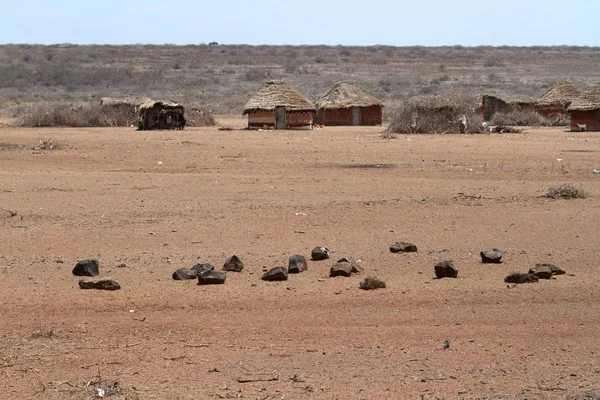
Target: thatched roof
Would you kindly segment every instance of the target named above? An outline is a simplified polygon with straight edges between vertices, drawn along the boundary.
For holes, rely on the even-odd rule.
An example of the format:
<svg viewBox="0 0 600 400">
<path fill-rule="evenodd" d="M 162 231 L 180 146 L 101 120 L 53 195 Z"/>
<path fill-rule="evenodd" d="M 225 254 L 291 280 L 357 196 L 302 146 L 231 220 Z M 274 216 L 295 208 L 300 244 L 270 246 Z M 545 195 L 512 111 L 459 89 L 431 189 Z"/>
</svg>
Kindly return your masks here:
<svg viewBox="0 0 600 400">
<path fill-rule="evenodd" d="M 408 104 L 412 105 L 420 109 L 425 110 L 455 109 L 465 107 L 475 110 L 481 106 L 482 100 L 482 96 L 477 94 L 467 93 L 449 93 L 445 94 L 423 95 L 413 97 L 408 100 Z"/>
<path fill-rule="evenodd" d="M 169 101 L 163 101 L 153 100 L 149 99 L 142 104 L 140 106 L 140 110 L 143 110 L 152 108 L 156 106 L 164 108 L 170 108 L 172 109 L 179 108 L 183 109 L 185 107 L 183 105 L 175 102 Z"/>
<path fill-rule="evenodd" d="M 559 82 L 539 98 L 536 103 L 536 106 L 551 107 L 566 107 L 581 95 L 581 91 L 569 82 L 563 81 L 564 82 Z"/>
<path fill-rule="evenodd" d="M 487 96 L 495 97 L 503 101 L 507 104 L 512 105 L 522 105 L 533 104 L 537 101 L 535 98 L 529 95 L 517 94 L 516 93 L 498 92 L 493 91 L 486 93 L 486 97 Z"/>
<path fill-rule="evenodd" d="M 588 111 L 600 109 L 600 84 L 598 84 L 585 91 L 576 99 L 572 102 L 568 108 L 569 111 Z"/>
<path fill-rule="evenodd" d="M 273 111 L 276 107 L 283 106 L 289 111 L 316 111 L 314 104 L 307 98 L 288 83 L 280 80 L 270 80 L 265 82 L 258 92 L 245 104 L 243 116 L 253 110 L 258 110 Z"/>
<path fill-rule="evenodd" d="M 357 107 L 384 106 L 382 102 L 373 96 L 367 93 L 360 88 L 353 84 L 348 82 L 337 82 L 327 90 L 325 94 L 315 102 L 317 109 L 335 109 Z"/>
<path fill-rule="evenodd" d="M 110 106 L 118 106 L 123 105 L 132 106 L 136 106 L 136 107 L 143 103 L 144 101 L 139 99 L 126 97 L 122 98 L 102 97 L 100 103 L 101 105 Z"/>
</svg>

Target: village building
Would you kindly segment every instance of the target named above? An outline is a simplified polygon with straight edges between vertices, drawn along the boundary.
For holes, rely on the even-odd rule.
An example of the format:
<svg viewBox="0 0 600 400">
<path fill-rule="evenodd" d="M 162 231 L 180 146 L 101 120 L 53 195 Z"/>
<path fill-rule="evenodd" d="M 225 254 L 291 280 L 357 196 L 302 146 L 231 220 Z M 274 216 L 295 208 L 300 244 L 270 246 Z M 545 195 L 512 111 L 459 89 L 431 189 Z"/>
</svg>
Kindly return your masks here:
<svg viewBox="0 0 600 400">
<path fill-rule="evenodd" d="M 281 129 L 307 127 L 312 127 L 316 110 L 314 104 L 306 97 L 288 83 L 280 80 L 270 80 L 265 82 L 258 92 L 248 101 L 244 108 L 243 115 L 248 115 L 248 128 L 255 129 Z"/>
<path fill-rule="evenodd" d="M 537 113 L 547 118 L 559 118 L 565 116 L 568 108 L 571 103 L 581 95 L 581 91 L 569 82 L 563 81 L 565 82 L 559 82 L 544 94 L 536 101 L 535 108 Z"/>
<path fill-rule="evenodd" d="M 346 82 L 339 82 L 331 86 L 324 95 L 315 102 L 317 110 L 316 119 L 316 123 L 328 126 L 343 125 L 382 125 L 382 110 L 384 106 L 383 102 L 374 97 L 352 83 Z"/>
<path fill-rule="evenodd" d="M 492 94 L 487 94 L 482 96 L 481 103 L 477 113 L 486 121 L 490 121 L 496 113 L 500 112 L 505 113 L 518 111 L 519 112 L 535 112 L 535 99 L 530 97 L 511 94 L 504 94 L 500 95 Z"/>
<path fill-rule="evenodd" d="M 568 108 L 571 120 L 571 131 L 600 131 L 600 84 L 598 84 L 585 91 L 577 98 L 572 102 Z"/>
<path fill-rule="evenodd" d="M 181 104 L 169 101 L 164 101 L 148 100 L 139 106 L 140 113 L 138 126 L 138 130 L 171 129 L 183 129 L 186 123 L 185 114 L 185 107 Z"/>
</svg>

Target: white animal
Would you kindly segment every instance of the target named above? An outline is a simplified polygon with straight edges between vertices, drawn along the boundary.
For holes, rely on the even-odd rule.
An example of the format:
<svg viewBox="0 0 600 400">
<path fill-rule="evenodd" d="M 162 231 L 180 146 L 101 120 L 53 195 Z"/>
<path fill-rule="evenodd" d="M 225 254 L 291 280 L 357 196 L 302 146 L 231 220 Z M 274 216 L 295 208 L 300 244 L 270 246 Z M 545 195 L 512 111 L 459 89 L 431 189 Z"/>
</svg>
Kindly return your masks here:
<svg viewBox="0 0 600 400">
<path fill-rule="evenodd" d="M 578 128 L 579 126 L 580 132 L 586 132 L 587 130 L 587 124 L 581 124 L 577 123 Z"/>
</svg>

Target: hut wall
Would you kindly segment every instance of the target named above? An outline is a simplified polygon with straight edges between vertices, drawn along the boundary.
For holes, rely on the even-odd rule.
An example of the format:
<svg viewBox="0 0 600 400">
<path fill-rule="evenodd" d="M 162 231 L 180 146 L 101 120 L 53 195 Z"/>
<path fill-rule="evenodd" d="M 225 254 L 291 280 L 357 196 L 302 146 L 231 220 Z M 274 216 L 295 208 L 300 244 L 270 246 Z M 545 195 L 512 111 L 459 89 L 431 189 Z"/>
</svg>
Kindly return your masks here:
<svg viewBox="0 0 600 400">
<path fill-rule="evenodd" d="M 269 128 L 275 128 L 275 111 L 260 111 L 258 112 L 252 112 L 248 113 L 248 127 L 251 128 L 258 128 L 256 129 L 263 128 L 265 125 Z"/>
<path fill-rule="evenodd" d="M 382 107 L 376 106 L 369 107 L 361 107 L 361 125 L 382 125 Z"/>
<path fill-rule="evenodd" d="M 520 103 L 515 105 L 515 108 L 522 112 L 534 112 L 536 111 L 535 106 L 534 104 L 526 103 Z"/>
<path fill-rule="evenodd" d="M 571 119 L 571 131 L 578 131 L 580 130 L 577 124 L 586 124 L 588 131 L 600 131 L 600 108 L 599 110 L 585 111 L 570 111 Z"/>
<path fill-rule="evenodd" d="M 556 106 L 553 107 L 549 106 L 538 106 L 540 107 L 536 107 L 536 112 L 542 116 L 546 118 L 554 116 L 562 116 L 566 114 L 566 110 L 564 107 Z"/>
<path fill-rule="evenodd" d="M 312 126 L 313 122 L 314 112 L 287 112 L 286 117 L 287 127 L 293 128 L 296 127 L 301 127 Z"/>
<path fill-rule="evenodd" d="M 320 113 L 322 113 L 322 124 L 328 126 L 343 126 L 352 125 L 352 112 L 351 108 L 341 108 L 339 109 L 328 109 L 320 110 Z"/>
<path fill-rule="evenodd" d="M 497 112 L 504 112 L 508 110 L 508 106 L 506 102 L 499 98 L 498 97 L 485 95 L 482 100 L 483 116 L 483 120 L 490 121 Z"/>
</svg>

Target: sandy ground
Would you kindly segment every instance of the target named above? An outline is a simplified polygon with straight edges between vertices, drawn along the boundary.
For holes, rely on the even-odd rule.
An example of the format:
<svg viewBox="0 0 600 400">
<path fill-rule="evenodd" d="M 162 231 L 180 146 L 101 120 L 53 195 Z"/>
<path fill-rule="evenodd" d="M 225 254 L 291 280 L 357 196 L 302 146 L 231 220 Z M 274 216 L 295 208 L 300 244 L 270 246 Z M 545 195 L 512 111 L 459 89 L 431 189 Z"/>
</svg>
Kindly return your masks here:
<svg viewBox="0 0 600 400">
<path fill-rule="evenodd" d="M 504 399 L 587 398 L 600 388 L 600 265 L 595 258 L 600 240 L 600 176 L 591 173 L 600 167 L 600 133 L 569 133 L 560 128 L 530 130 L 518 135 L 437 136 L 411 135 L 385 141 L 377 136 L 381 128 L 342 127 L 313 131 L 247 132 L 204 128 L 140 133 L 129 129 L 0 129 L 0 207 L 19 213 L 0 212 L 0 399 L 81 399 L 93 397 L 93 382 L 118 380 L 122 389 L 112 398 L 141 399 L 386 399 L 485 398 Z M 352 255 L 367 270 L 362 277 L 327 278 L 332 261 L 309 262 L 309 271 L 276 284 L 259 280 L 264 269 L 286 265 L 290 254 L 306 254 L 317 244 L 330 247 L 333 259 Z M 229 273 L 226 285 L 208 287 L 170 279 L 173 270 L 207 261 L 219 267 L 232 253 L 241 256 L 247 266 L 241 274 Z M 123 290 L 112 292 L 80 290 L 71 270 L 78 259 L 98 257 L 102 275 L 119 279 Z M 502 278 L 514 271 L 525 272 L 537 262 L 554 262 L 569 273 L 551 280 L 509 288 Z M 549 186 L 567 182 L 577 183 L 590 194 L 585 200 L 550 200 L 539 197 Z M 434 279 L 433 264 L 452 259 L 459 269 L 459 279 Z M 481 265 L 479 252 L 496 246 L 507 251 L 502 265 Z M 357 287 L 365 274 L 386 279 L 388 289 L 366 292 Z M 7 149 L 7 145 L 36 146 L 40 138 L 55 139 L 62 150 Z M 387 248 L 396 241 L 411 241 L 419 247 L 419 253 L 393 255 Z M 230 118 L 224 125 L 243 126 L 242 118 Z M 450 350 L 441 350 L 445 339 L 452 341 Z"/>
</svg>

